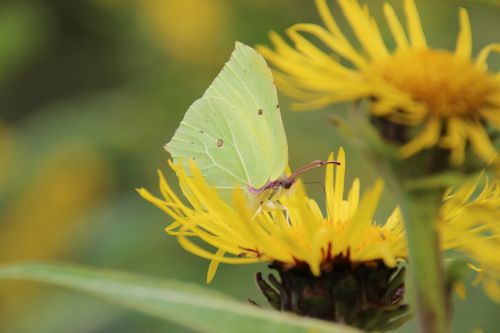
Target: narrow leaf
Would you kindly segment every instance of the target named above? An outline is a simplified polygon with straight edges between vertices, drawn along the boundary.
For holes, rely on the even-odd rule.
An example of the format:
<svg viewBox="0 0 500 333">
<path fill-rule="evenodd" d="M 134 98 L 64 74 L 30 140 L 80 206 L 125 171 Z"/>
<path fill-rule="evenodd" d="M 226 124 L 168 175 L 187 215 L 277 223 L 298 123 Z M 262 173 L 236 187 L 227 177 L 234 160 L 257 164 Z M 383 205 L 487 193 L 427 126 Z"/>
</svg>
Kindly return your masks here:
<svg viewBox="0 0 500 333">
<path fill-rule="evenodd" d="M 241 303 L 228 296 L 197 286 L 177 281 L 160 280 L 133 274 L 80 266 L 36 263 L 20 263 L 0 267 L 0 280 L 20 279 L 43 282 L 74 289 L 92 294 L 143 313 L 171 321 L 200 332 L 230 332 L 293 333 L 297 332 L 310 333 L 355 333 L 360 331 L 349 327 L 264 309 Z"/>
</svg>

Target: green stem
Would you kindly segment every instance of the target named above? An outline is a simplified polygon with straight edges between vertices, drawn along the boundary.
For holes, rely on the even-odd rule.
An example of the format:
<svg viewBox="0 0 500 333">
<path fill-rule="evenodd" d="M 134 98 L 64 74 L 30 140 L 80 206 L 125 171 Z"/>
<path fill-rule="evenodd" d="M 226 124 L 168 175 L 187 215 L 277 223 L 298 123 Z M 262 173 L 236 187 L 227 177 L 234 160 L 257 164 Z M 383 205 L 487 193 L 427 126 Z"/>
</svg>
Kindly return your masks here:
<svg viewBox="0 0 500 333">
<path fill-rule="evenodd" d="M 409 261 L 414 281 L 417 304 L 416 312 L 421 332 L 430 333 L 446 333 L 450 331 L 446 306 L 444 270 L 438 236 L 435 226 L 441 197 L 439 191 L 419 191 L 406 194 L 406 199 L 402 206 L 409 252 Z"/>
</svg>

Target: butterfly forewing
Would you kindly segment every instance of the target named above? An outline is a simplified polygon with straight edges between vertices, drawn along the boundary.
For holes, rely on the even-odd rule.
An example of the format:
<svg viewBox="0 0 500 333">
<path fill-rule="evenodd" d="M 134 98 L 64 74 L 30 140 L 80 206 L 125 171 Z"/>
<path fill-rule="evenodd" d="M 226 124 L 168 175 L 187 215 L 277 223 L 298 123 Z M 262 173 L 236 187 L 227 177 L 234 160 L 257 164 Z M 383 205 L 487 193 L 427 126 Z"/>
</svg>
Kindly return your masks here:
<svg viewBox="0 0 500 333">
<path fill-rule="evenodd" d="M 288 154 L 287 144 L 278 103 L 276 88 L 274 84 L 272 74 L 264 59 L 253 49 L 241 43 L 236 43 L 236 47 L 229 61 L 205 93 L 204 97 L 214 96 L 228 100 L 235 108 L 245 122 L 245 127 L 251 135 L 251 140 L 240 144 L 251 146 L 250 149 L 256 152 L 259 156 L 256 163 L 249 157 L 248 165 L 250 177 L 250 185 L 257 188 L 262 187 L 269 180 L 273 180 L 282 175 L 287 164 Z"/>
<path fill-rule="evenodd" d="M 228 196 L 235 187 L 262 187 L 267 181 L 276 179 L 283 174 L 287 161 L 287 144 L 277 100 L 277 96 L 271 73 L 263 58 L 253 49 L 238 42 L 236 48 L 228 62 L 208 89 L 202 98 L 193 103 L 190 107 L 171 141 L 165 147 L 171 154 L 175 161 L 194 159 L 207 181 L 218 189 L 224 196 Z"/>
</svg>

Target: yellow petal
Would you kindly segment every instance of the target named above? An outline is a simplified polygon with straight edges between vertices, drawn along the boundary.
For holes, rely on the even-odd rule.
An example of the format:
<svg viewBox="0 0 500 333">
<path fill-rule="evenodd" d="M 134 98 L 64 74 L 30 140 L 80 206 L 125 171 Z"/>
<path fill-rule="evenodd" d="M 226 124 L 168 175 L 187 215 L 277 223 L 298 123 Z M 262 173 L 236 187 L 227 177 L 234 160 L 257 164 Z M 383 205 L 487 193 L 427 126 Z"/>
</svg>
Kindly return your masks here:
<svg viewBox="0 0 500 333">
<path fill-rule="evenodd" d="M 408 143 L 401 147 L 399 151 L 402 158 L 407 158 L 411 156 L 424 149 L 434 146 L 437 142 L 439 138 L 441 129 L 441 122 L 438 118 L 434 118 L 429 120 L 422 131 L 413 139 Z"/>
<path fill-rule="evenodd" d="M 467 11 L 462 7 L 459 14 L 460 22 L 460 32 L 457 39 L 456 47 L 456 51 L 457 56 L 467 59 L 471 58 L 471 50 L 472 46 L 471 31 L 470 23 Z"/>
<path fill-rule="evenodd" d="M 498 43 L 492 43 L 483 48 L 479 53 L 479 54 L 476 59 L 475 64 L 479 66 L 481 68 L 485 70 L 487 69 L 487 60 L 491 52 L 493 52 L 500 53 L 500 44 Z"/>
<path fill-rule="evenodd" d="M 371 19 L 368 13 L 360 7 L 357 2 L 349 0 L 339 0 L 339 3 L 344 14 L 356 36 L 366 52 L 370 55 L 372 59 L 376 59 L 386 57 L 389 53 L 380 33 L 375 21 Z"/>
<path fill-rule="evenodd" d="M 213 259 L 211 260 L 207 274 L 206 282 L 209 284 L 213 279 L 215 275 L 217 269 L 220 263 L 220 259 L 224 256 L 225 252 L 223 250 L 219 249 L 216 253 Z"/>
<path fill-rule="evenodd" d="M 337 158 L 340 165 L 335 167 L 335 184 L 334 197 L 333 214 L 337 220 L 341 216 L 343 200 L 344 185 L 345 179 L 345 172 L 346 168 L 345 161 L 345 153 L 342 147 L 341 147 L 338 154 Z"/>
<path fill-rule="evenodd" d="M 343 41 L 346 41 L 346 39 L 336 23 L 330 11 L 326 2 L 326 0 L 316 0 L 316 6 L 322 20 L 325 24 L 329 31 L 336 37 Z"/>
<path fill-rule="evenodd" d="M 498 155 L 482 124 L 478 123 L 473 124 L 468 124 L 465 128 L 473 150 L 484 162 L 489 163 Z"/>
<path fill-rule="evenodd" d="M 407 27 L 409 34 L 410 39 L 412 46 L 416 49 L 423 48 L 427 48 L 427 45 L 425 35 L 423 31 L 419 16 L 417 9 L 413 0 L 405 0 L 404 5 L 407 21 Z"/>
<path fill-rule="evenodd" d="M 393 8 L 388 3 L 384 3 L 384 14 L 388 23 L 391 33 L 399 50 L 406 50 L 410 47 L 405 33 L 395 13 Z"/>
</svg>

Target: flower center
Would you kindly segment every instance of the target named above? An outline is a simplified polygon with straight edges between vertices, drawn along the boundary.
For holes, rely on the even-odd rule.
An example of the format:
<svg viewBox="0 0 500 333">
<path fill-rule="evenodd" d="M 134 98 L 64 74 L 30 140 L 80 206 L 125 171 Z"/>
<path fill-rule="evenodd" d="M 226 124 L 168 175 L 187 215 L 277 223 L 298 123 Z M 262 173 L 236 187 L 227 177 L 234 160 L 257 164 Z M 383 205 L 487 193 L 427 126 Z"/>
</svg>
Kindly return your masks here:
<svg viewBox="0 0 500 333">
<path fill-rule="evenodd" d="M 468 59 L 458 57 L 452 53 L 445 51 L 428 49 L 396 52 L 392 57 L 376 62 L 373 67 L 385 80 L 395 87 L 413 97 L 415 101 L 425 104 L 429 113 L 442 117 L 466 116 L 471 117 L 477 116 L 477 111 L 487 103 L 487 97 L 498 88 L 495 83 L 494 78 L 484 70 L 475 65 Z"/>
<path fill-rule="evenodd" d="M 287 267 L 278 262 L 273 262 L 269 267 L 279 272 L 279 280 L 271 274 L 269 280 L 272 284 L 262 278 L 262 274 L 258 273 L 256 277 L 259 288 L 273 307 L 277 310 L 291 312 L 304 316 L 313 317 L 354 326 L 363 330 L 376 331 L 385 330 L 389 325 L 404 321 L 408 310 L 408 305 L 404 303 L 405 288 L 404 279 L 406 269 L 399 267 L 388 267 L 380 260 L 369 261 L 354 263 L 348 256 L 340 255 L 330 259 L 329 266 L 322 270 L 320 276 L 314 276 L 307 265 Z"/>
</svg>

